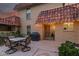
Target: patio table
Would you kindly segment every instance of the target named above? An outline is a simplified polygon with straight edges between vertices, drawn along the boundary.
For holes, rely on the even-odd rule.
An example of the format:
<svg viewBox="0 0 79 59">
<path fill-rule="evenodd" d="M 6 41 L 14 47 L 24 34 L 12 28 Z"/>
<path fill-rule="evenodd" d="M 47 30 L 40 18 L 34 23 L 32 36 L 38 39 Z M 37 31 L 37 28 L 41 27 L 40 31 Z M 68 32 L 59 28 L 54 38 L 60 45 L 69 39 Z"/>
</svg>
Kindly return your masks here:
<svg viewBox="0 0 79 59">
<path fill-rule="evenodd" d="M 9 47 L 10 49 L 5 51 L 5 53 L 7 53 L 7 54 L 11 54 L 17 51 L 17 50 L 21 50 L 22 51 L 23 49 L 27 48 L 27 46 L 25 45 L 25 41 L 27 37 L 15 37 L 15 38 L 10 38 L 8 39 L 8 37 L 3 37 L 10 41 L 9 41 L 11 44 L 10 44 L 10 47 Z M 16 44 L 12 46 L 12 44 Z M 22 44 L 22 43 L 24 43 Z M 11 42 L 12 41 L 12 42 Z M 23 44 L 24 44 L 24 45 Z"/>
<path fill-rule="evenodd" d="M 16 52 L 12 49 L 20 50 L 24 52 L 29 51 L 31 48 L 27 46 L 26 42 L 25 44 L 27 38 L 28 38 L 28 36 L 26 37 L 17 37 L 13 38 L 9 38 L 9 40 L 15 43 L 15 46 L 10 47 L 10 49 L 5 52 L 8 53 L 9 51 L 9 54 Z M 12 52 L 11 53 L 11 51 L 12 51 Z"/>
<path fill-rule="evenodd" d="M 10 38 L 10 41 L 16 42 L 16 46 L 19 47 L 17 46 L 22 46 L 21 43 L 25 41 L 24 40 L 27 38 L 25 37 L 17 37 L 15 38 Z"/>
<path fill-rule="evenodd" d="M 17 37 L 15 38 L 10 38 L 11 41 L 19 41 L 27 39 L 24 37 Z"/>
</svg>

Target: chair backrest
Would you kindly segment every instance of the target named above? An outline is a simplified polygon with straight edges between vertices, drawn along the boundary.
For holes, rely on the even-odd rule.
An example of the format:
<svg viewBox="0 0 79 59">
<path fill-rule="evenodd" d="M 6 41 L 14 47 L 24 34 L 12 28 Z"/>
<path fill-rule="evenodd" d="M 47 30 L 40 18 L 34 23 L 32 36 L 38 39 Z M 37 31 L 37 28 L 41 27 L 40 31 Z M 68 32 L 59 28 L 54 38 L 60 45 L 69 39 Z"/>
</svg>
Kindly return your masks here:
<svg viewBox="0 0 79 59">
<path fill-rule="evenodd" d="M 11 42 L 8 37 L 4 37 L 5 46 L 11 47 Z"/>
<path fill-rule="evenodd" d="M 8 36 L 9 40 L 11 38 L 15 38 L 15 36 Z"/>
<path fill-rule="evenodd" d="M 31 37 L 29 35 L 25 40 L 25 45 L 29 45 L 27 44 L 31 43 Z"/>
</svg>

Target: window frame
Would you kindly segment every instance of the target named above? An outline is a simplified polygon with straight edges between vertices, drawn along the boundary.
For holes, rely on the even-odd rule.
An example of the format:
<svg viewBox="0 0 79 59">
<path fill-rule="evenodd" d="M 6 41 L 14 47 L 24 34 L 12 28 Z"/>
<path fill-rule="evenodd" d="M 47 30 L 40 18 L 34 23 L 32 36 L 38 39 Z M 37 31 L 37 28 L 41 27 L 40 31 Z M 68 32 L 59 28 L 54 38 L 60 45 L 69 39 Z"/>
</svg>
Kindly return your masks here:
<svg viewBox="0 0 79 59">
<path fill-rule="evenodd" d="M 31 9 L 26 9 L 26 20 L 31 20 L 31 16 L 32 14 Z"/>
</svg>

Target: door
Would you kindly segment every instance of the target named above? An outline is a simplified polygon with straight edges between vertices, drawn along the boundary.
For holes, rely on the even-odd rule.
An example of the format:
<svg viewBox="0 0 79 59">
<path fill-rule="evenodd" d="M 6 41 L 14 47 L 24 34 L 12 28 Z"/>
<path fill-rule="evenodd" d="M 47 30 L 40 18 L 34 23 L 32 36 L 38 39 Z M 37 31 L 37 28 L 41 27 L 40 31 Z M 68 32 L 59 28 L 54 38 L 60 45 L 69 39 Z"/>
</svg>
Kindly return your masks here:
<svg viewBox="0 0 79 59">
<path fill-rule="evenodd" d="M 44 39 L 45 39 L 50 36 L 50 25 L 48 24 L 44 24 Z"/>
</svg>

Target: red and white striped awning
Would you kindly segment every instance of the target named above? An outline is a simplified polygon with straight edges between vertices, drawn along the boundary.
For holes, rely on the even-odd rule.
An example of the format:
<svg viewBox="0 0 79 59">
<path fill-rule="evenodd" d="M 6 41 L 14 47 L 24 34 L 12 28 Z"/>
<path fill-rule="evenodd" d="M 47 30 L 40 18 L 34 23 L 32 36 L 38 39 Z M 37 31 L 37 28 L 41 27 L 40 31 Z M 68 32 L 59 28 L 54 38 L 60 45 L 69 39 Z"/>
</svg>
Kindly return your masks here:
<svg viewBox="0 0 79 59">
<path fill-rule="evenodd" d="M 69 22 L 77 20 L 79 17 L 79 4 L 77 3 L 78 4 L 69 5 L 62 7 L 49 10 L 43 11 L 42 10 L 38 16 L 38 18 L 36 22 L 37 23 L 45 23 L 58 22 Z"/>
</svg>

